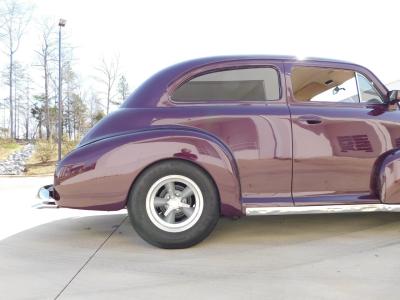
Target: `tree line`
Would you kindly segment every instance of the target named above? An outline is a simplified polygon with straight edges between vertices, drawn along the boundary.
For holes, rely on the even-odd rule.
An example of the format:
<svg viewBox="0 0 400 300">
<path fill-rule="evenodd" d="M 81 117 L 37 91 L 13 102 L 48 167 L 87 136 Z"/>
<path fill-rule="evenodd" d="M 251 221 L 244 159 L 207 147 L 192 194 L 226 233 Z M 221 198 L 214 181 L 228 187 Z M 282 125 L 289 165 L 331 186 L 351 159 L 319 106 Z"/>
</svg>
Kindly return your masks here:
<svg viewBox="0 0 400 300">
<path fill-rule="evenodd" d="M 58 24 L 54 20 L 42 18 L 34 24 L 40 41 L 38 49 L 31 49 L 34 59 L 28 62 L 20 61 L 17 56 L 28 28 L 33 21 L 34 7 L 18 0 L 3 0 L 0 6 L 0 48 L 7 62 L 0 70 L 0 89 L 7 90 L 7 97 L 0 99 L 0 107 L 1 111 L 0 138 L 23 139 L 57 139 L 58 117 L 58 61 L 59 57 L 58 42 Z M 99 63 L 92 77 L 98 85 L 98 91 L 83 86 L 81 77 L 74 69 L 74 62 L 73 47 L 63 39 L 63 47 L 61 52 L 62 72 L 62 130 L 64 136 L 71 140 L 77 140 L 98 121 L 111 111 L 111 105 L 119 105 L 127 96 L 129 92 L 129 87 L 126 77 L 119 71 L 119 57 L 115 56 L 109 59 L 103 58 Z M 40 77 L 32 76 L 32 72 L 41 73 Z"/>
</svg>

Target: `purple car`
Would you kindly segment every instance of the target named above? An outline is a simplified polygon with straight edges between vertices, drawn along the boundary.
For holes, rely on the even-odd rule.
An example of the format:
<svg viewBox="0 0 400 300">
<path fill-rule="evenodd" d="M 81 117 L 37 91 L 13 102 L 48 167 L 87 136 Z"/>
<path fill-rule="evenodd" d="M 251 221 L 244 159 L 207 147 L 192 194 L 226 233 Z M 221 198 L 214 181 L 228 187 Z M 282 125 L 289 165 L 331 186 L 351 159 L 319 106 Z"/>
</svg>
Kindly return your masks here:
<svg viewBox="0 0 400 300">
<path fill-rule="evenodd" d="M 164 248 L 182 248 L 192 246 L 208 236 L 221 216 L 296 214 L 350 212 L 400 211 L 400 92 L 388 90 L 371 71 L 358 65 L 346 62 L 320 59 L 299 60 L 293 57 L 273 56 L 229 56 L 197 59 L 175 65 L 157 73 L 143 84 L 114 112 L 102 120 L 88 132 L 75 150 L 70 153 L 57 165 L 53 185 L 44 187 L 38 192 L 44 204 L 69 208 L 110 211 L 127 208 L 132 225 L 141 237 L 153 245 Z"/>
</svg>

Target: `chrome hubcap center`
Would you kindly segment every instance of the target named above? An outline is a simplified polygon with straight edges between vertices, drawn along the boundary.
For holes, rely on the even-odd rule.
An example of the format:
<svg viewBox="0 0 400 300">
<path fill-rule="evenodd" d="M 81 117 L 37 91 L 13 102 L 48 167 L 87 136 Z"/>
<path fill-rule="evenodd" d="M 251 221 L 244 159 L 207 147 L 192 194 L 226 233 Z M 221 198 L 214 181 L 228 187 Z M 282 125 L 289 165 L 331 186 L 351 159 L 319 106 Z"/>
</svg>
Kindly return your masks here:
<svg viewBox="0 0 400 300">
<path fill-rule="evenodd" d="M 179 193 L 176 193 L 175 195 L 171 197 L 169 195 L 165 198 L 167 199 L 166 206 L 166 211 L 164 212 L 164 216 L 166 216 L 173 211 L 179 212 L 181 209 L 182 208 L 187 208 L 191 206 L 181 201 L 186 198 L 181 197 Z"/>
<path fill-rule="evenodd" d="M 180 209 L 178 208 L 182 207 L 182 198 L 178 197 L 174 197 L 170 199 L 167 203 L 169 209 L 171 210 L 176 209 Z"/>
</svg>

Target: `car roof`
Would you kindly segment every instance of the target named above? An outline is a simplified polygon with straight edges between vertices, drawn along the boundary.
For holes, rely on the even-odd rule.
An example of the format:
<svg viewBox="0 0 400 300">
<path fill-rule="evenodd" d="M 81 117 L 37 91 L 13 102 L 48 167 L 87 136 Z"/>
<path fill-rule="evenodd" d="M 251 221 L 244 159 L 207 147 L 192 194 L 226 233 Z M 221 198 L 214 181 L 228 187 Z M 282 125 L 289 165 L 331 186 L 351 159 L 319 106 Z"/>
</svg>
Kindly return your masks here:
<svg viewBox="0 0 400 300">
<path fill-rule="evenodd" d="M 313 57 L 301 58 L 295 56 L 279 55 L 231 55 L 229 56 L 220 56 L 206 57 L 189 60 L 175 64 L 162 70 L 155 74 L 147 80 L 130 95 L 121 106 L 123 108 L 148 107 L 155 107 L 159 103 L 160 99 L 164 94 L 171 83 L 182 76 L 184 74 L 194 69 L 200 68 L 204 66 L 226 62 L 243 61 L 275 60 L 281 62 L 291 62 L 302 61 L 313 62 L 311 61 L 320 62 L 343 63 L 350 64 L 354 63 L 344 61 L 324 58 L 317 58 Z"/>
</svg>

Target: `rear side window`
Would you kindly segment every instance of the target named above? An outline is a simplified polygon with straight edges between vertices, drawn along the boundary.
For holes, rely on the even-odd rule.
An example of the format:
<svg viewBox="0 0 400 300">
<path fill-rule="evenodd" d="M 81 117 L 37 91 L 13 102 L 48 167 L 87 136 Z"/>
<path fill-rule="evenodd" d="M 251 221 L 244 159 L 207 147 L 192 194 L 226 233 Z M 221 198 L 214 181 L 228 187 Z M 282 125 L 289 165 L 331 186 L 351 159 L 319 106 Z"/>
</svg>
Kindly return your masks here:
<svg viewBox="0 0 400 300">
<path fill-rule="evenodd" d="M 183 84 L 174 91 L 171 98 L 177 102 L 190 102 L 213 101 L 262 101 L 279 100 L 280 96 L 280 87 L 278 71 L 271 67 L 259 67 L 255 68 L 237 69 L 219 71 L 198 76 Z"/>
</svg>

